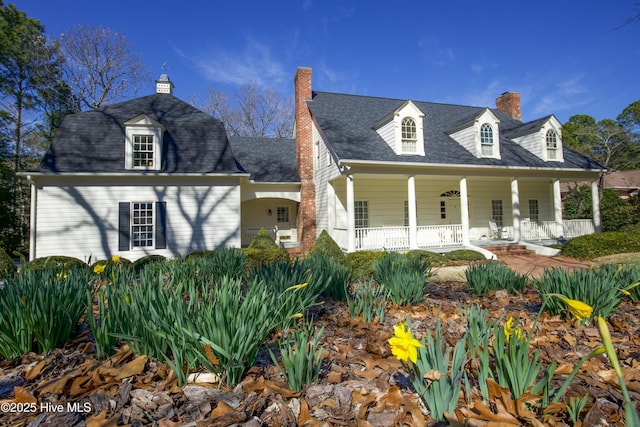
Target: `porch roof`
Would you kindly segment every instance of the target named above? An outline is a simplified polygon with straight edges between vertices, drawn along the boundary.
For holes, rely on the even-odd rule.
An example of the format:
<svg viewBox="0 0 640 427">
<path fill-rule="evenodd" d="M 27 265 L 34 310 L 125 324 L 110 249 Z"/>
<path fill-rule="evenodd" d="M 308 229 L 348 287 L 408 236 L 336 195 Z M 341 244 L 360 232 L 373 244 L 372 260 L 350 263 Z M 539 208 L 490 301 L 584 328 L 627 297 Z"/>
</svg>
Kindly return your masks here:
<svg viewBox="0 0 640 427">
<path fill-rule="evenodd" d="M 300 177 L 296 167 L 296 143 L 294 139 L 282 138 L 250 137 L 230 136 L 229 141 L 233 154 L 243 171 L 250 173 L 252 180 L 256 182 L 287 183 L 300 183 Z"/>
<path fill-rule="evenodd" d="M 326 92 L 314 92 L 312 100 L 308 101 L 308 105 L 315 121 L 340 160 L 345 159 L 378 162 L 386 162 L 471 165 L 477 166 L 529 167 L 534 168 L 600 170 L 604 168 L 600 164 L 569 148 L 563 147 L 564 162 L 545 162 L 504 135 L 509 130 L 523 126 L 522 122 L 514 119 L 498 109 L 490 109 L 500 121 L 500 141 L 501 159 L 477 158 L 448 135 L 447 131 L 464 121 L 481 113 L 487 107 L 479 107 L 412 101 L 425 115 L 423 120 L 425 155 L 398 155 L 391 149 L 374 129 L 374 125 L 391 112 L 396 110 L 407 100 L 330 93 Z"/>
</svg>

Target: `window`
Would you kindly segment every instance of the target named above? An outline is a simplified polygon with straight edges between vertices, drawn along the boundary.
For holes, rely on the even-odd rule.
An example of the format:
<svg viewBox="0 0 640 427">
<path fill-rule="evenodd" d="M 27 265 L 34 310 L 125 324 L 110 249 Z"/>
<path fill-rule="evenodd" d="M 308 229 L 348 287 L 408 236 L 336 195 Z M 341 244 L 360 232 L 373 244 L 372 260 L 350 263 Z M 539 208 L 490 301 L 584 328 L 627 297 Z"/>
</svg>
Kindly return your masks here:
<svg viewBox="0 0 640 427">
<path fill-rule="evenodd" d="M 558 149 L 557 140 L 558 140 L 557 133 L 553 130 L 549 130 L 546 135 L 547 159 L 550 160 L 555 160 L 558 158 L 557 147 Z"/>
<path fill-rule="evenodd" d="M 440 215 L 441 219 L 446 219 L 446 203 L 443 199 L 441 202 L 440 200 Z"/>
<path fill-rule="evenodd" d="M 408 202 L 406 199 L 403 204 L 404 204 L 404 226 L 407 227 L 409 226 L 409 207 Z"/>
<path fill-rule="evenodd" d="M 280 223 L 288 223 L 289 221 L 289 208 L 287 207 L 277 207 L 277 222 Z"/>
<path fill-rule="evenodd" d="M 493 129 L 488 123 L 484 123 L 480 129 L 480 135 L 482 155 L 485 156 L 494 156 L 494 150 L 493 146 L 494 142 L 493 137 Z"/>
<path fill-rule="evenodd" d="M 154 146 L 153 135 L 143 135 L 137 134 L 133 136 L 133 164 L 134 168 L 142 168 L 153 167 L 154 151 Z"/>
<path fill-rule="evenodd" d="M 534 199 L 528 201 L 529 205 L 529 217 L 531 222 L 539 222 L 539 205 L 538 200 Z"/>
<path fill-rule="evenodd" d="M 355 201 L 354 205 L 355 209 L 355 229 L 362 228 L 368 228 L 368 201 Z"/>
<path fill-rule="evenodd" d="M 166 202 L 119 202 L 119 227 L 118 251 L 126 251 L 136 248 L 149 248 L 162 249 L 166 248 Z"/>
<path fill-rule="evenodd" d="M 131 227 L 132 245 L 134 247 L 153 247 L 153 203 L 147 202 L 143 202 L 141 203 L 132 203 L 132 223 Z"/>
<path fill-rule="evenodd" d="M 503 223 L 503 213 L 502 200 L 492 200 L 492 218 L 496 223 L 497 227 L 502 227 Z"/>
<path fill-rule="evenodd" d="M 404 153 L 417 153 L 417 132 L 416 123 L 414 119 L 410 117 L 405 117 L 402 121 L 401 125 L 402 151 Z"/>
</svg>

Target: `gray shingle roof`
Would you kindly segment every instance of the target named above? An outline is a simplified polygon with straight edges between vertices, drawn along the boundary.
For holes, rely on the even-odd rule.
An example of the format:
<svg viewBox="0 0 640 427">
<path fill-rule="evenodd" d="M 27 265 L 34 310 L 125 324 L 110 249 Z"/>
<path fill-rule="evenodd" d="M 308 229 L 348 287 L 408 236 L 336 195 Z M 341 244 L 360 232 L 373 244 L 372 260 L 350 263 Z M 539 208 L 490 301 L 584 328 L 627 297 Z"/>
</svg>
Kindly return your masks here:
<svg viewBox="0 0 640 427">
<path fill-rule="evenodd" d="M 240 172 L 233 157 L 222 122 L 170 94 L 154 94 L 98 109 L 74 114 L 66 117 L 38 170 L 40 172 L 66 173 L 75 172 L 115 173 L 142 173 L 125 169 L 125 130 L 124 123 L 142 114 L 146 115 L 162 124 L 166 129 L 163 139 L 161 173 L 205 173 Z"/>
<path fill-rule="evenodd" d="M 251 179 L 257 182 L 285 182 L 300 183 L 300 178 L 296 166 L 296 144 L 295 139 L 275 138 L 230 136 L 229 141 L 231 145 L 233 154 L 243 169 L 251 174 Z"/>
<path fill-rule="evenodd" d="M 374 127 L 382 119 L 400 107 L 407 100 L 339 94 L 324 92 L 314 92 L 312 100 L 307 102 L 312 114 L 337 156 L 341 159 L 416 163 L 479 165 L 546 168 L 581 169 L 602 169 L 600 164 L 566 147 L 563 152 L 564 162 L 545 162 L 505 136 L 506 130 L 523 126 L 522 122 L 514 119 L 498 109 L 490 109 L 500 120 L 500 141 L 501 159 L 477 158 L 449 136 L 447 131 L 481 113 L 487 107 L 477 107 L 412 101 L 425 115 L 423 120 L 425 156 L 411 155 L 397 155 L 376 132 Z"/>
</svg>

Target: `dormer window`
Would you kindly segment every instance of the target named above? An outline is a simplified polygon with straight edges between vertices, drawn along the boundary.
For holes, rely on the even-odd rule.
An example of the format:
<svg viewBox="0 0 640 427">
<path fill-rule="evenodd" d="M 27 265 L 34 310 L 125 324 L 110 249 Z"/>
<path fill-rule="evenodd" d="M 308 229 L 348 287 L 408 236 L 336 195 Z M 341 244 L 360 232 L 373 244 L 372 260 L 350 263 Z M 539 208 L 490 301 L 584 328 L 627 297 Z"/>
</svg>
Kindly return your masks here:
<svg viewBox="0 0 640 427">
<path fill-rule="evenodd" d="M 414 119 L 410 117 L 405 117 L 402 121 L 401 127 L 402 143 L 402 153 L 417 153 L 417 136 L 416 123 Z"/>
<path fill-rule="evenodd" d="M 161 157 L 162 137 L 165 129 L 160 123 L 145 115 L 141 115 L 124 123 L 125 127 L 125 169 L 134 170 L 160 170 L 161 162 Z"/>
<path fill-rule="evenodd" d="M 393 150 L 396 155 L 416 155 L 425 156 L 424 123 L 424 114 L 412 101 L 408 100 L 373 125 L 373 128 L 388 145 Z"/>
<path fill-rule="evenodd" d="M 492 157 L 494 154 L 494 149 L 493 128 L 487 123 L 483 123 L 480 129 L 481 150 L 483 156 Z"/>
<path fill-rule="evenodd" d="M 549 130 L 546 134 L 546 138 L 547 160 L 556 160 L 558 157 L 557 153 L 558 143 L 558 139 L 557 134 L 555 130 Z"/>
</svg>

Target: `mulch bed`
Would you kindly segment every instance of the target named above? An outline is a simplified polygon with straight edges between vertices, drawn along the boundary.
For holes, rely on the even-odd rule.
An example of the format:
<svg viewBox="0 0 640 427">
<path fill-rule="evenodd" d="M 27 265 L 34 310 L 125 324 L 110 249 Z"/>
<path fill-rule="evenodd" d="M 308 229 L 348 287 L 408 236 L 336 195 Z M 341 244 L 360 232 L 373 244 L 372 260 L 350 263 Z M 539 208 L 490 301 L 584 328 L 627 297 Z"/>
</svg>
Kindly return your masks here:
<svg viewBox="0 0 640 427">
<path fill-rule="evenodd" d="M 411 307 L 389 306 L 384 324 L 368 324 L 359 319 L 351 319 L 345 304 L 328 301 L 312 310 L 314 323 L 325 328 L 322 340 L 324 361 L 319 383 L 305 387 L 302 392 L 292 392 L 265 350 L 234 389 L 215 384 L 193 383 L 179 388 L 169 366 L 134 354 L 125 345 L 108 360 L 97 360 L 89 331 L 79 335 L 62 348 L 45 355 L 27 354 L 18 360 L 0 362 L 0 399 L 3 403 L 0 424 L 14 426 L 111 426 L 122 425 L 195 426 L 332 425 L 387 426 L 392 425 L 435 426 L 424 405 L 412 390 L 408 377 L 401 364 L 391 355 L 387 340 L 393 335 L 393 325 L 411 317 L 415 334 L 421 336 L 432 330 L 440 318 L 445 338 L 452 347 L 465 331 L 460 312 L 460 304 L 477 304 L 487 309 L 492 317 L 512 316 L 530 327 L 540 307 L 539 295 L 530 290 L 518 296 L 499 292 L 481 297 L 471 297 L 463 283 L 445 282 L 432 285 L 422 303 Z M 624 425 L 621 392 L 607 356 L 599 356 L 585 363 L 565 395 L 564 402 L 572 396 L 590 395 L 581 417 L 583 426 Z M 578 360 L 600 345 L 600 337 L 595 326 L 578 326 L 575 321 L 542 315 L 533 344 L 545 367 L 555 360 L 559 364 L 557 379 L 559 384 Z M 613 338 L 633 401 L 640 402 L 640 304 L 625 301 L 609 320 Z M 495 397 L 485 412 L 461 399 L 457 416 L 476 426 L 500 426 L 541 424 L 556 426 L 572 425 L 562 404 L 552 407 L 544 417 L 540 414 L 533 420 L 517 413 L 504 396 Z"/>
</svg>

